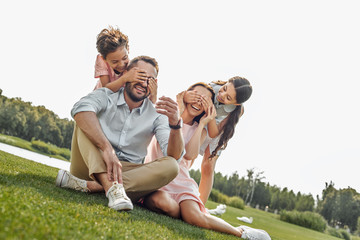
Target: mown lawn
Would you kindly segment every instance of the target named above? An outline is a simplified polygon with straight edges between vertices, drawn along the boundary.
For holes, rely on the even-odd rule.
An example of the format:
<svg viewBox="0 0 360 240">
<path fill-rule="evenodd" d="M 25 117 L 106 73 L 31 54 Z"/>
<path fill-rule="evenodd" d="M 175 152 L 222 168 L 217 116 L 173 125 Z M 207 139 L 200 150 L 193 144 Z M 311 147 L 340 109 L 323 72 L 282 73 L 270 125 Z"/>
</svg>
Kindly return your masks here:
<svg viewBox="0 0 360 240">
<path fill-rule="evenodd" d="M 0 142 L 17 147 L 31 151 L 51 157 L 66 161 L 69 161 L 70 157 L 70 150 L 66 148 L 61 148 L 51 144 L 40 141 L 35 141 L 31 142 L 17 137 L 1 134 L 0 135 Z"/>
<path fill-rule="evenodd" d="M 214 239 L 218 240 L 225 239 L 236 239 L 236 237 L 191 226 L 181 221 L 157 214 L 137 206 L 130 212 L 117 212 L 107 207 L 107 200 L 104 194 L 88 194 L 55 187 L 54 183 L 58 169 L 50 167 L 37 163 L 0 151 L 0 239 Z M 338 239 L 325 234 L 280 221 L 276 215 L 247 207 L 243 210 L 227 207 L 227 212 L 221 217 L 236 227 L 242 224 L 236 217 L 241 216 L 254 217 L 254 222 L 248 226 L 264 229 L 269 232 L 273 240 L 291 240 L 295 239 L 334 240 Z M 213 202 L 207 202 L 207 208 L 214 208 L 218 205 Z"/>
</svg>

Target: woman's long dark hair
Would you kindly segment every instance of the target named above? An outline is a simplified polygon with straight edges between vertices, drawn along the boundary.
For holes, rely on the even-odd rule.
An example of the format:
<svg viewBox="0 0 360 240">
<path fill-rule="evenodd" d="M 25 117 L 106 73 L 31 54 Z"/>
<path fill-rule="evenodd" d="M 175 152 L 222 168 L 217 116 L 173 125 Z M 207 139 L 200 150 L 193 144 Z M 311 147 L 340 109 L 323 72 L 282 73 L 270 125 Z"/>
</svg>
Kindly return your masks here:
<svg viewBox="0 0 360 240">
<path fill-rule="evenodd" d="M 252 93 L 252 87 L 247 79 L 240 77 L 236 76 L 228 80 L 233 84 L 236 92 L 236 100 L 238 105 L 236 107 L 229 115 L 227 118 L 227 122 L 224 125 L 220 130 L 221 136 L 219 140 L 218 144 L 214 151 L 211 153 L 210 158 L 214 157 L 220 149 L 224 150 L 227 146 L 228 141 L 233 137 L 235 130 L 237 124 L 244 111 L 243 103 L 249 99 Z M 216 81 L 212 83 L 219 85 L 223 85 L 228 82 L 222 81 Z"/>
</svg>

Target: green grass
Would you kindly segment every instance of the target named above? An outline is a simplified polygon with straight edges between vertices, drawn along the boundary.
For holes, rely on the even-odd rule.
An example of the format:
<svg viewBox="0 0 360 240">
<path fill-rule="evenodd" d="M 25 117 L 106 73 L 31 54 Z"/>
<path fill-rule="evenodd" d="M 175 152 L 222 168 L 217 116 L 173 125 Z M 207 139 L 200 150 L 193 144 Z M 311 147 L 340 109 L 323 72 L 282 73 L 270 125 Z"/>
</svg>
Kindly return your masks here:
<svg viewBox="0 0 360 240">
<path fill-rule="evenodd" d="M 66 148 L 60 148 L 54 145 L 46 143 L 39 141 L 34 141 L 34 143 L 40 143 L 44 146 L 44 150 L 46 149 L 46 151 L 41 151 L 41 150 L 32 144 L 32 142 L 22 139 L 17 137 L 0 134 L 0 142 L 10 145 L 25 149 L 31 151 L 38 153 L 55 158 L 62 160 L 69 161 L 70 157 L 70 150 Z"/>
<path fill-rule="evenodd" d="M 0 239 L 214 239 L 218 240 L 225 239 L 237 239 L 236 237 L 191 226 L 181 221 L 151 212 L 136 205 L 132 212 L 117 212 L 107 207 L 107 200 L 104 194 L 88 194 L 55 187 L 54 183 L 58 169 L 50 167 L 37 163 L 0 151 Z M 280 221 L 278 215 L 273 214 L 247 207 L 243 210 L 227 207 L 227 212 L 221 217 L 234 226 L 238 226 L 242 223 L 235 218 L 239 216 L 251 216 L 255 219 L 250 226 L 267 230 L 274 240 L 305 240 L 309 239 L 324 240 L 340 240 L 334 237 L 295 225 Z M 214 209 L 218 203 L 208 202 L 206 206 Z"/>
</svg>

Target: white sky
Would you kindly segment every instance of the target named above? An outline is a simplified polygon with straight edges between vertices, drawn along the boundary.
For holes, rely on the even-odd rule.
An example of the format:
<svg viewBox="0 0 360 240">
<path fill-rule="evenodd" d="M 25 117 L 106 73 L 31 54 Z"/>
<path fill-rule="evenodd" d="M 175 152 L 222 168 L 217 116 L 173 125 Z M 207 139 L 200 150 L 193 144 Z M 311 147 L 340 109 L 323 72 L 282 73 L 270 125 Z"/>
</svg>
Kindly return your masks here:
<svg viewBox="0 0 360 240">
<path fill-rule="evenodd" d="M 175 98 L 176 93 L 199 81 L 227 80 L 236 74 L 245 77 L 253 84 L 254 93 L 245 106 L 245 113 L 237 126 L 235 135 L 218 161 L 216 170 L 228 175 L 236 171 L 242 176 L 246 175 L 246 170 L 254 167 L 259 171 L 265 171 L 265 182 L 304 193 L 321 194 L 326 182 L 332 180 L 337 188 L 353 187 L 360 193 L 359 171 L 360 167 L 360 115 L 358 105 L 360 101 L 360 30 L 360 2 L 356 0 L 335 1 L 329 0 L 271 1 L 102 1 L 36 1 L 13 1 L 0 2 L 1 56 L 0 64 L 2 75 L 0 87 L 6 97 L 19 97 L 36 105 L 43 105 L 63 118 L 70 118 L 70 109 L 75 102 L 92 90 L 96 82 L 93 77 L 96 53 L 96 34 L 109 25 L 117 25 L 130 38 L 130 56 L 147 55 L 157 58 L 160 66 L 159 79 L 159 96 L 164 95 Z M 201 166 L 199 157 L 195 167 Z"/>
</svg>

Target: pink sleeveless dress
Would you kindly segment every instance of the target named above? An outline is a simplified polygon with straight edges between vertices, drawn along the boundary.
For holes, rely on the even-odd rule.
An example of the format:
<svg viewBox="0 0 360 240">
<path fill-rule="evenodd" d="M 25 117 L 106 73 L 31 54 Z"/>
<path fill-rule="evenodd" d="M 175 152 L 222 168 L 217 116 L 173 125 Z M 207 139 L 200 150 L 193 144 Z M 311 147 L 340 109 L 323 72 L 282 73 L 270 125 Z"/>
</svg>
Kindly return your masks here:
<svg viewBox="0 0 360 240">
<path fill-rule="evenodd" d="M 179 204 L 185 200 L 192 200 L 198 203 L 199 207 L 202 212 L 206 213 L 205 207 L 203 203 L 199 197 L 200 195 L 198 185 L 195 180 L 190 177 L 189 170 L 191 166 L 192 161 L 187 160 L 182 158 L 179 163 L 179 173 L 175 179 L 167 185 L 159 189 L 166 192 Z M 159 144 L 154 137 L 148 147 L 148 153 L 145 159 L 145 163 L 150 162 L 156 159 L 163 157 L 163 152 L 162 154 Z M 195 131 L 198 125 L 196 122 L 192 125 L 184 124 L 182 129 L 185 143 L 186 144 L 189 142 Z"/>
</svg>

